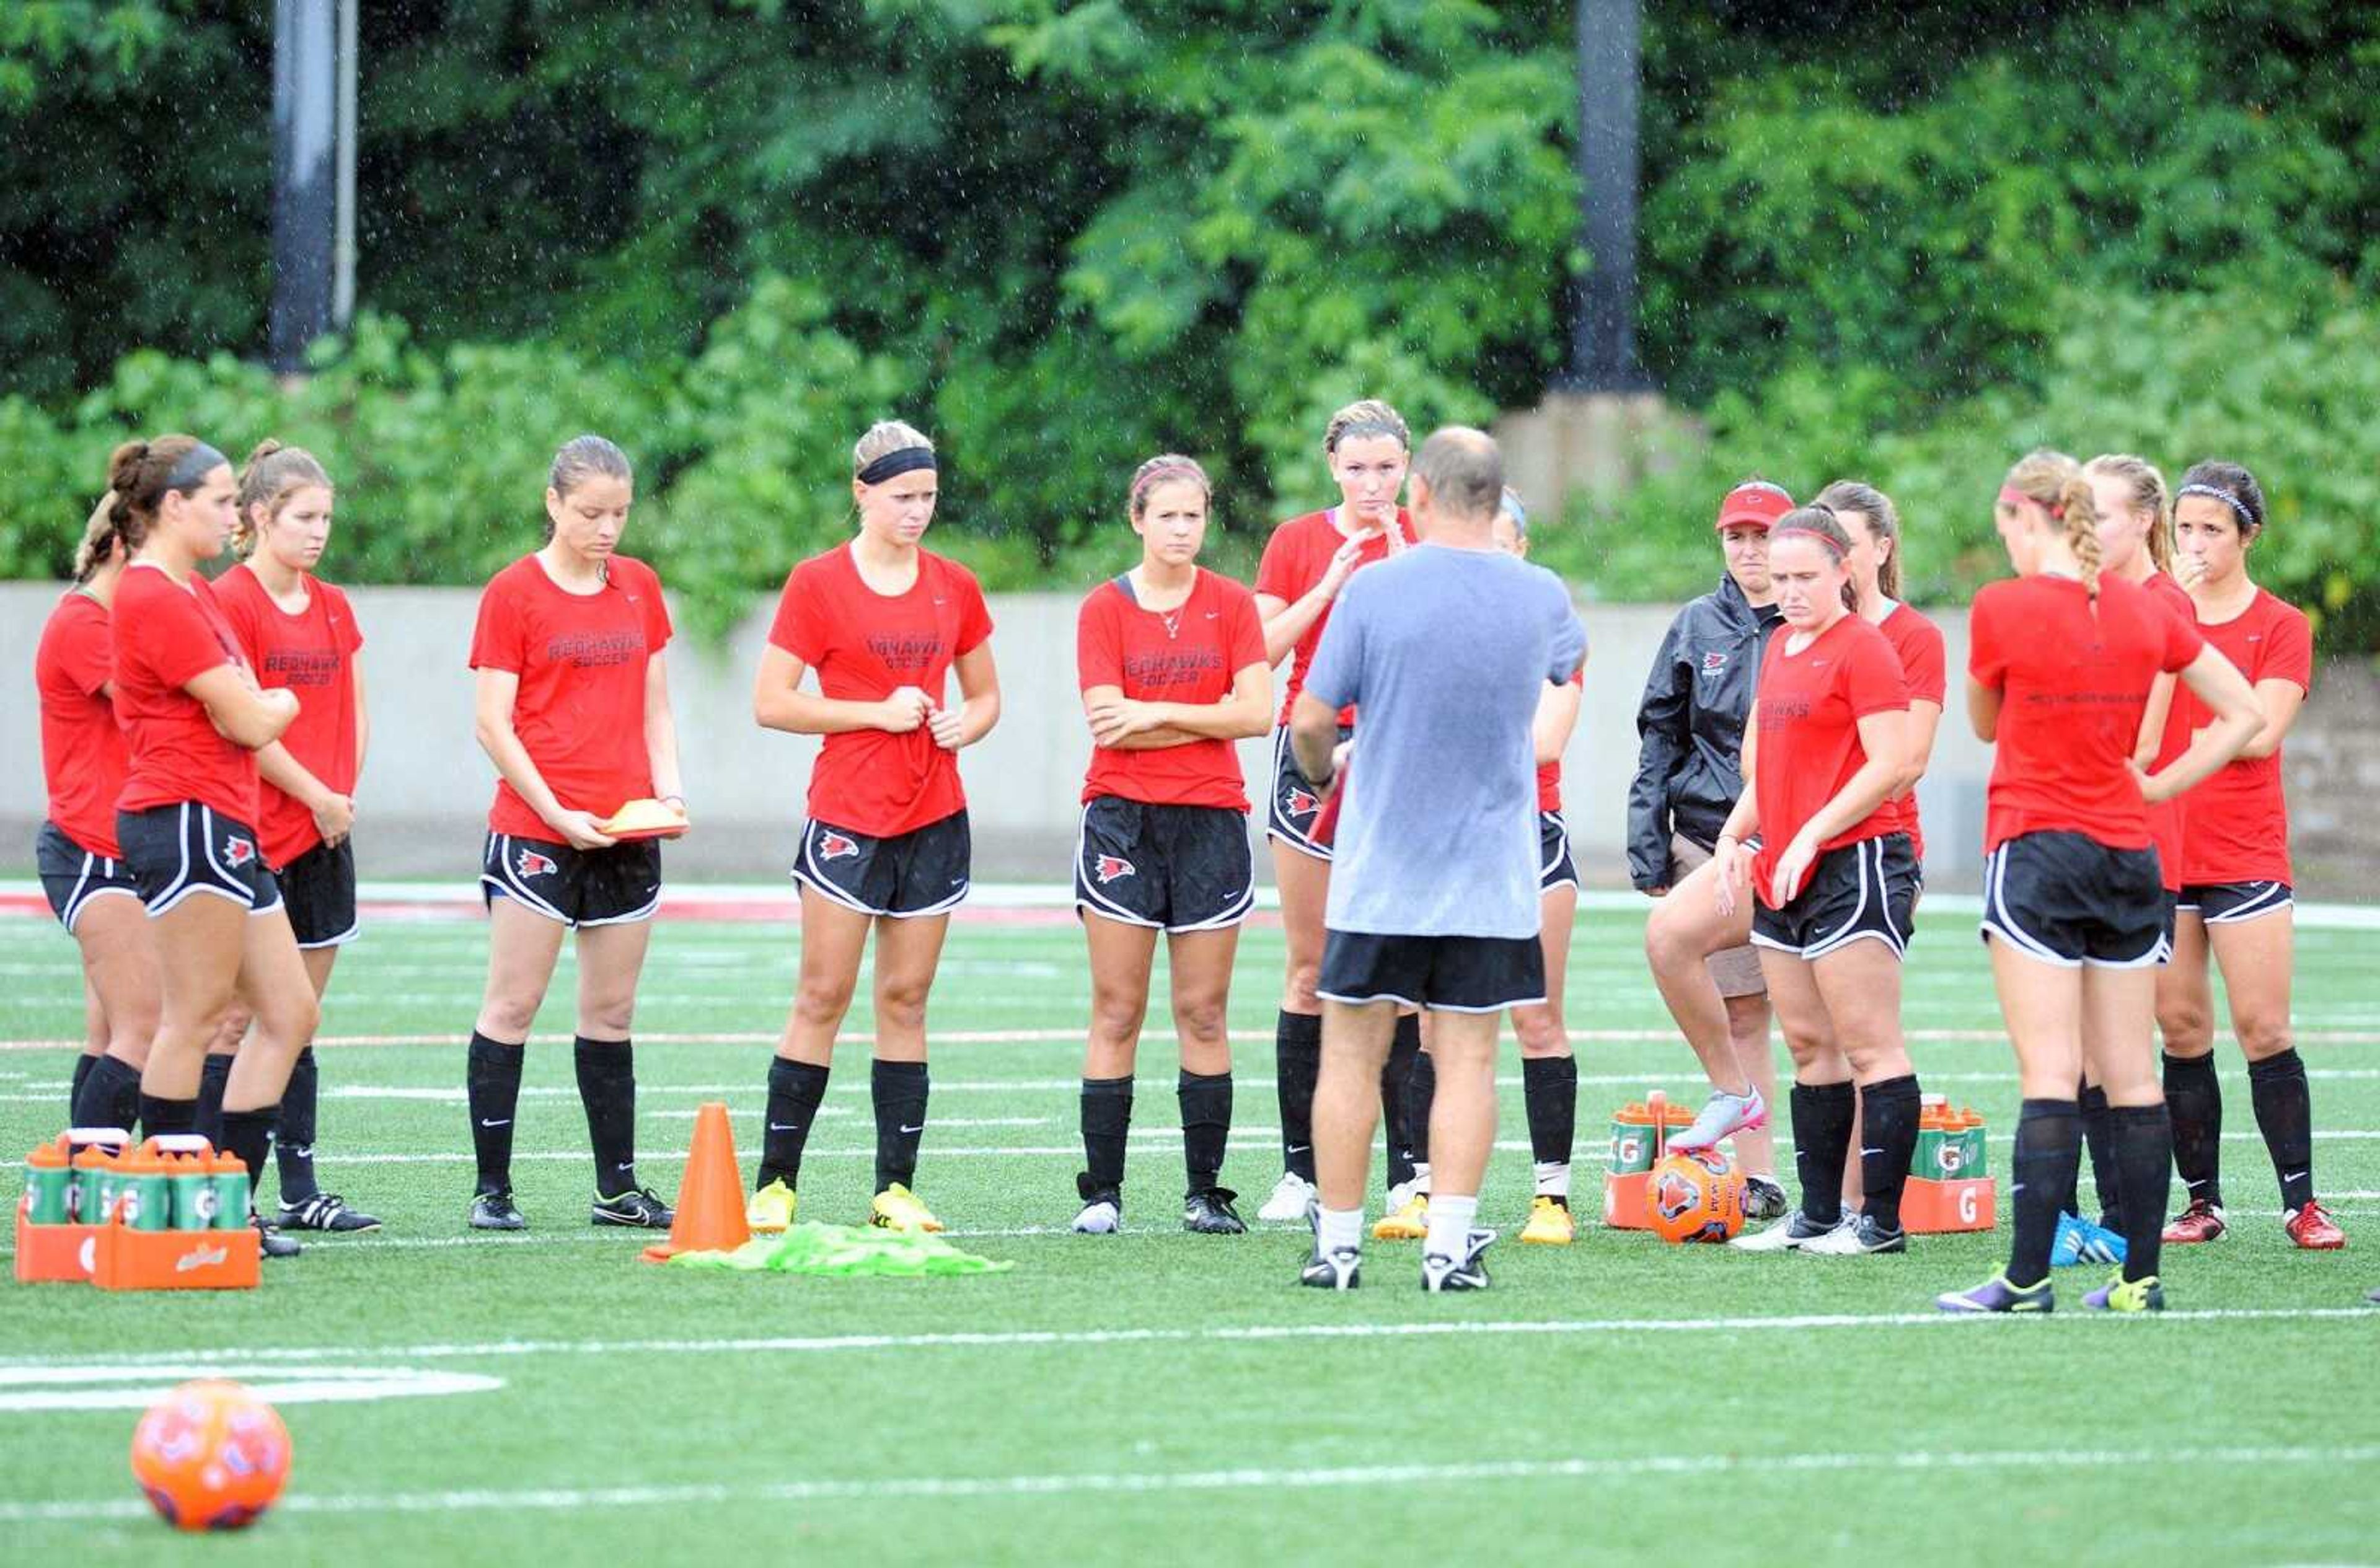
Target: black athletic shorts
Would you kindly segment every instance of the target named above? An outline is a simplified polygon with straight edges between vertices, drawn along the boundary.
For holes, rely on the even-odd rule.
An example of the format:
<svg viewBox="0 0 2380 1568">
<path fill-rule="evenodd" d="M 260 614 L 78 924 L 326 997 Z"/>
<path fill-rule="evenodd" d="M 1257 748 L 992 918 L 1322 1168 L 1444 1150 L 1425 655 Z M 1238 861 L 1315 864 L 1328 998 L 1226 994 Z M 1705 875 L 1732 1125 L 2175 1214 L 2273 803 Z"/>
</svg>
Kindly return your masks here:
<svg viewBox="0 0 2380 1568">
<path fill-rule="evenodd" d="M 1574 888 L 1578 887 L 1578 877 L 1572 854 L 1565 820 L 1558 811 L 1540 811 L 1540 888 L 1542 893 L 1565 885 Z"/>
<path fill-rule="evenodd" d="M 2155 849 L 2114 850 L 2079 833 L 2044 830 L 2005 840 L 1986 859 L 1981 927 L 1985 941 L 1998 938 L 2027 956 L 2061 967 L 2143 968 L 2163 962 L 2169 951 L 2166 934 L 2166 898 Z"/>
<path fill-rule="evenodd" d="M 915 918 L 945 914 L 965 899 L 971 886 L 971 833 L 965 809 L 901 834 L 876 838 L 812 820 L 804 827 L 800 855 L 791 875 L 839 905 L 873 917 Z"/>
<path fill-rule="evenodd" d="M 1082 811 L 1075 874 L 1075 900 L 1077 909 L 1116 920 L 1177 933 L 1231 927 L 1244 919 L 1255 904 L 1255 870 L 1245 812 L 1227 808 L 1145 803 L 1116 796 L 1101 796 L 1086 803 Z"/>
<path fill-rule="evenodd" d="M 320 843 L 274 871 L 287 906 L 293 932 L 301 950 L 336 947 L 352 940 L 358 933 L 355 866 L 351 837 L 334 847 Z"/>
<path fill-rule="evenodd" d="M 659 840 L 626 840 L 601 849 L 578 850 L 565 844 L 490 832 L 486 837 L 480 880 L 483 901 L 491 906 L 499 895 L 572 929 L 650 920 L 658 908 L 662 869 Z"/>
<path fill-rule="evenodd" d="M 2178 910 L 2196 914 L 2207 924 L 2241 922 L 2289 907 L 2294 900 L 2290 884 L 2274 880 L 2239 882 L 2185 884 L 2178 898 Z"/>
<path fill-rule="evenodd" d="M 200 802 L 189 800 L 117 815 L 117 837 L 125 860 L 131 868 L 144 905 L 152 917 L 166 913 L 195 893 L 226 898 L 252 914 L 267 914 L 282 906 L 276 880 L 266 867 L 254 829 Z"/>
<path fill-rule="evenodd" d="M 1268 803 L 1267 836 L 1281 840 L 1304 854 L 1327 861 L 1332 858 L 1331 845 L 1316 842 L 1310 835 L 1323 802 L 1305 778 L 1295 759 L 1287 725 L 1275 729 L 1271 788 Z M 1342 743 L 1353 735 L 1353 728 L 1341 725 L 1338 734 Z"/>
<path fill-rule="evenodd" d="M 1326 930 L 1326 946 L 1317 989 L 1322 998 L 1347 1003 L 1395 1003 L 1404 1006 L 1459 1013 L 1496 1013 L 1511 1007 L 1545 1003 L 1546 989 L 1542 950 L 1538 937 L 1511 939 L 1465 936 L 1387 935 Z"/>
<path fill-rule="evenodd" d="M 36 833 L 36 869 L 54 915 L 71 932 L 80 914 L 93 898 L 113 894 L 140 897 L 139 883 L 126 860 L 100 856 L 82 847 L 51 821 L 44 820 Z"/>
<path fill-rule="evenodd" d="M 1894 833 L 1858 842 L 1822 854 L 1809 869 L 1798 895 L 1782 910 L 1773 910 L 1755 896 L 1752 944 L 1792 954 L 1809 962 L 1866 937 L 1882 942 L 1901 957 L 1912 934 L 1918 871 L 1910 839 L 1905 834 Z"/>
</svg>

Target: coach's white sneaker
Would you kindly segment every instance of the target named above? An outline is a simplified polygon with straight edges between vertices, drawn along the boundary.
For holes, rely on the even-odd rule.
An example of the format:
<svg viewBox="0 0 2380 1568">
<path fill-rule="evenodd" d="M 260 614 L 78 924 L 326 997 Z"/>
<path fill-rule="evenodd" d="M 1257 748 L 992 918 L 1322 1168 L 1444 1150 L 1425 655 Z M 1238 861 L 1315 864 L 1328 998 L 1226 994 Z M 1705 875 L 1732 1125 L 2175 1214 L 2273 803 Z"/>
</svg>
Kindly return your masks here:
<svg viewBox="0 0 2380 1568">
<path fill-rule="evenodd" d="M 1831 1227 L 1813 1223 L 1797 1209 L 1785 1219 L 1760 1231 L 1747 1233 L 1732 1238 L 1727 1244 L 1732 1248 L 1748 1252 L 1767 1253 L 1799 1250 L 1811 1246 L 1840 1229 L 1841 1225 Z"/>
<path fill-rule="evenodd" d="M 1317 1198 L 1316 1185 L 1293 1172 L 1285 1172 L 1258 1210 L 1258 1219 L 1265 1222 L 1286 1222 L 1305 1220 L 1309 1204 Z"/>
</svg>

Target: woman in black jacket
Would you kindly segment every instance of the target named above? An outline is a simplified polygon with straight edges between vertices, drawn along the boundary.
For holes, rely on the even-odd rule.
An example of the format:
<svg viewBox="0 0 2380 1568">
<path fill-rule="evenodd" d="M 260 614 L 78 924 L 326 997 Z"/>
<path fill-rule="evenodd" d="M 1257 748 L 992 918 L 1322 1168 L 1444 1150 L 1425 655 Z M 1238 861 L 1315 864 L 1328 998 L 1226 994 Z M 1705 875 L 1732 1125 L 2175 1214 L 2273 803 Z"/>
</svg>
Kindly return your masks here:
<svg viewBox="0 0 2380 1568">
<path fill-rule="evenodd" d="M 1628 852 L 1633 885 L 1660 900 L 1648 921 L 1645 951 L 1662 997 L 1713 1083 L 1714 1093 L 1691 1129 L 1668 1140 L 1672 1148 L 1707 1148 L 1731 1136 L 1748 1182 L 1747 1218 L 1781 1216 L 1786 1208 L 1767 1120 L 1775 1085 L 1767 997 L 1750 937 L 1749 907 L 1722 921 L 1708 893 L 1712 846 L 1743 784 L 1739 765 L 1743 729 L 1767 639 L 1779 622 L 1767 565 L 1767 531 L 1794 504 L 1781 486 L 1752 480 L 1728 492 L 1716 520 L 1728 568 L 1717 590 L 1681 609 L 1652 666 L 1638 713 L 1641 760 L 1629 795 Z"/>
</svg>

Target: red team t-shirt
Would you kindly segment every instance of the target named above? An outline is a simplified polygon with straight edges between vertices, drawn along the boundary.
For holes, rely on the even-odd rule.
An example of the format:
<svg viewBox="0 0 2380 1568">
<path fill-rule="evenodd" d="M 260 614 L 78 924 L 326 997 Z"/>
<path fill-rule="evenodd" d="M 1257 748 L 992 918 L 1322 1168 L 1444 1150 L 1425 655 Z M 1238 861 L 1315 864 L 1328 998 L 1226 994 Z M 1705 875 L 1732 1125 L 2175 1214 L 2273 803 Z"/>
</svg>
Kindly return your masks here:
<svg viewBox="0 0 2380 1568">
<path fill-rule="evenodd" d="M 127 737 L 129 764 L 117 808 L 126 813 L 193 800 L 252 829 L 259 812 L 258 776 L 254 754 L 217 733 L 203 703 L 184 689 L 190 680 L 221 666 L 247 667 L 244 654 L 208 583 L 194 573 L 184 586 L 159 567 L 135 562 L 119 580 L 112 615 L 115 713 Z"/>
<path fill-rule="evenodd" d="M 654 788 L 645 735 L 647 674 L 650 658 L 664 650 L 673 630 L 657 575 L 641 561 L 614 554 L 603 587 L 594 594 L 574 594 L 556 585 L 534 553 L 498 572 L 483 591 L 469 659 L 470 668 L 510 671 L 518 676 L 512 725 L 540 774 L 563 807 L 607 818 L 628 800 L 648 797 Z M 550 841 L 555 832 L 500 777 L 488 820 L 493 833 Z"/>
<path fill-rule="evenodd" d="M 291 688 L 299 697 L 299 713 L 280 739 L 291 757 L 335 793 L 351 796 L 356 784 L 358 717 L 350 657 L 362 647 L 362 637 L 343 591 L 309 576 L 303 579 L 309 606 L 294 616 L 282 609 L 244 563 L 225 573 L 213 585 L 222 609 L 238 637 L 261 687 Z M 278 870 L 322 842 L 311 811 L 297 799 L 260 778 L 261 820 L 256 823 L 267 865 Z"/>
<path fill-rule="evenodd" d="M 1858 735 L 1857 720 L 1876 712 L 1906 710 L 1910 698 L 1898 656 L 1882 632 L 1855 614 L 1846 614 L 1797 653 L 1787 652 L 1793 628 L 1780 626 L 1764 655 L 1755 704 L 1756 722 L 1755 789 L 1762 845 L 1755 863 L 1755 889 L 1766 905 L 1776 864 L 1797 833 L 1868 760 Z M 1821 844 L 1820 854 L 1900 830 L 1899 812 L 1886 801 L 1855 824 Z"/>
<path fill-rule="evenodd" d="M 2230 762 L 2190 791 L 2183 815 L 2182 881 L 2192 884 L 2292 880 L 2280 752 Z M 2260 588 L 2243 614 L 2226 623 L 2199 622 L 2197 630 L 2254 685 L 2266 680 L 2287 680 L 2310 693 L 2313 667 L 2312 627 L 2302 613 Z M 2189 734 L 2211 723 L 2213 714 L 2184 689 L 2174 696 L 2177 706 L 2187 703 Z"/>
<path fill-rule="evenodd" d="M 1160 613 L 1140 607 L 1124 578 L 1111 579 L 1092 591 L 1080 607 L 1077 630 L 1078 687 L 1084 692 L 1099 687 L 1117 687 L 1128 700 L 1211 705 L 1229 699 L 1240 670 L 1266 663 L 1263 633 L 1252 592 L 1238 583 L 1199 568 L 1188 599 L 1175 611 Z M 1095 746 L 1082 797 L 1085 802 L 1108 796 L 1150 804 L 1249 809 L 1235 748 L 1230 741 L 1209 738 L 1169 748 L 1134 751 Z"/>
<path fill-rule="evenodd" d="M 1900 658 L 1910 702 L 1928 701 L 1939 708 L 1945 704 L 1947 690 L 1946 650 L 1943 633 L 1929 620 L 1902 602 L 1876 626 Z M 1917 797 L 1913 790 L 1888 803 L 1899 817 L 1898 831 L 1908 833 L 1914 857 L 1922 867 L 1924 859 L 1924 842 Z"/>
<path fill-rule="evenodd" d="M 1537 806 L 1540 812 L 1559 813 L 1561 808 L 1560 786 L 1561 763 L 1559 758 L 1554 760 L 1539 764 L 1536 771 Z M 1583 687 L 1584 665 L 1571 676 L 1569 684 Z"/>
<path fill-rule="evenodd" d="M 1970 675 L 2003 694 L 1995 760 L 1988 790 L 1985 852 L 2025 833 L 2051 831 L 2078 833 L 2112 850 L 2142 849 L 2152 844 L 2148 813 L 2131 766 L 2143 712 L 2155 675 L 2186 668 L 2203 646 L 2198 634 L 2138 585 L 2103 577 L 2095 607 L 2080 580 L 2038 575 L 1990 583 L 1978 593 L 1970 614 Z"/>
<path fill-rule="evenodd" d="M 1335 553 L 1347 541 L 1336 524 L 1337 508 L 1301 515 L 1276 527 L 1261 557 L 1254 590 L 1257 594 L 1273 597 L 1290 604 L 1304 597 L 1321 579 Z M 1293 648 L 1291 671 L 1277 723 L 1285 726 L 1328 621 L 1331 607 L 1327 605 Z M 1359 566 L 1385 558 L 1390 552 L 1390 535 L 1386 530 L 1367 536 L 1359 553 Z M 1417 542 L 1409 514 L 1399 508 L 1392 527 L 1402 546 Z M 1354 708 L 1342 710 L 1338 722 L 1344 726 L 1354 723 Z"/>
<path fill-rule="evenodd" d="M 2178 797 L 2147 806 L 2151 831 L 2159 857 L 2162 884 L 2168 892 L 2179 892 L 2182 884 L 2183 838 L 2183 801 Z M 2150 772 L 2161 770 L 2187 750 L 2191 737 L 2184 689 L 2177 687 L 2168 704 L 2166 720 Z M 2186 590 L 2168 574 L 2155 571 L 2141 585 L 2172 614 L 2195 630 L 2197 625 L 2195 608 Z"/>
<path fill-rule="evenodd" d="M 887 597 L 867 587 L 846 543 L 795 565 L 785 584 L 768 641 L 816 671 L 821 695 L 838 700 L 880 701 L 903 686 L 920 687 L 938 706 L 945 705 L 951 662 L 984 643 L 993 629 L 987 604 L 973 574 L 955 563 L 920 548 L 917 578 L 907 591 Z M 952 816 L 966 804 L 954 753 L 937 746 L 927 726 L 901 735 L 866 728 L 827 735 L 812 770 L 807 809 L 811 820 L 876 838 L 904 833 Z"/>
<path fill-rule="evenodd" d="M 128 768 L 126 741 L 110 699 L 102 693 L 112 679 L 114 654 L 109 612 L 88 593 L 78 590 L 65 594 L 46 623 L 37 649 L 35 670 L 41 713 L 41 744 L 47 795 L 47 819 L 79 846 L 107 860 L 120 858 L 114 818 Z"/>
</svg>

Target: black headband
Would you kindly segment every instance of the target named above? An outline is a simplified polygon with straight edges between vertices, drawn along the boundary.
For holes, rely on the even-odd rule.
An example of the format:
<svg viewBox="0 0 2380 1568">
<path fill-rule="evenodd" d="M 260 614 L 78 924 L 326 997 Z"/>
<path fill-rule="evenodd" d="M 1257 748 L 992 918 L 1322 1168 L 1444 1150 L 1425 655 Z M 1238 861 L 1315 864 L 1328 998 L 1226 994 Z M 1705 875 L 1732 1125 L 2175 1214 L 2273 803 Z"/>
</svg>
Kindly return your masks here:
<svg viewBox="0 0 2380 1568">
<path fill-rule="evenodd" d="M 174 466 L 166 477 L 164 486 L 165 490 L 181 491 L 190 489 L 217 467 L 227 466 L 227 459 L 219 451 L 201 441 L 195 444 Z"/>
<path fill-rule="evenodd" d="M 858 482 L 874 485 L 910 471 L 936 469 L 936 456 L 930 447 L 921 445 L 900 448 L 883 455 L 861 469 L 856 476 Z"/>
</svg>

